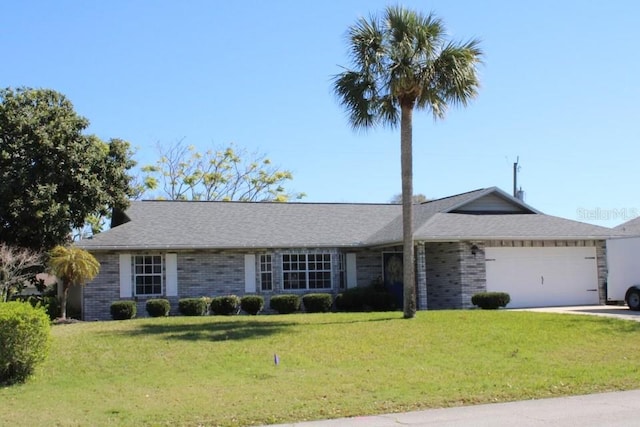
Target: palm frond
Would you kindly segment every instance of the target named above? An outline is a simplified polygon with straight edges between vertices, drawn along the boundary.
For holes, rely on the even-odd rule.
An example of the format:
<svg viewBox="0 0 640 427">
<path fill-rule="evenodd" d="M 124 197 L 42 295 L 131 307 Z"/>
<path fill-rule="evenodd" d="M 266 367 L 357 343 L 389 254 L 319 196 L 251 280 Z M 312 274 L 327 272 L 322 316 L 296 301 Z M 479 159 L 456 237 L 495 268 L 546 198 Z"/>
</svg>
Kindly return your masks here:
<svg viewBox="0 0 640 427">
<path fill-rule="evenodd" d="M 375 116 L 377 94 L 374 81 L 372 81 L 370 76 L 365 73 L 348 70 L 334 77 L 334 89 L 339 101 L 345 108 L 349 117 L 349 121 L 355 129 L 366 128 L 374 126 L 377 120 Z"/>
<path fill-rule="evenodd" d="M 477 68 L 482 62 L 482 51 L 479 46 L 479 41 L 474 39 L 467 42 L 459 44 L 451 42 L 446 45 L 435 62 L 437 88 L 443 95 L 446 100 L 454 105 L 459 105 L 466 106 L 470 100 L 474 99 L 477 95 L 480 84 L 478 77 L 478 72 Z"/>
<path fill-rule="evenodd" d="M 396 6 L 389 6 L 382 18 L 372 16 L 367 19 L 361 18 L 347 31 L 353 67 L 333 78 L 334 91 L 345 108 L 352 126 L 357 129 L 383 124 L 393 127 L 397 125 L 400 105 L 409 105 L 416 108 L 429 110 L 435 119 L 444 118 L 449 105 L 465 105 L 477 95 L 479 84 L 477 69 L 483 54 L 476 39 L 465 43 L 447 42 L 444 23 L 432 13 L 424 14 Z"/>
<path fill-rule="evenodd" d="M 400 107 L 397 100 L 389 94 L 387 94 L 379 99 L 378 106 L 378 114 L 381 119 L 380 121 L 391 128 L 395 128 L 399 125 L 400 121 Z"/>
<path fill-rule="evenodd" d="M 57 246 L 50 252 L 50 266 L 51 272 L 65 283 L 72 285 L 81 285 L 91 280 L 98 274 L 100 266 L 99 262 L 88 252 L 82 249 L 74 247 Z"/>
<path fill-rule="evenodd" d="M 370 72 L 379 72 L 380 58 L 384 57 L 384 35 L 377 18 L 372 16 L 369 20 L 362 18 L 358 20 L 356 24 L 351 27 L 348 32 L 348 37 L 351 49 L 350 55 L 353 64 L 360 70 Z"/>
</svg>

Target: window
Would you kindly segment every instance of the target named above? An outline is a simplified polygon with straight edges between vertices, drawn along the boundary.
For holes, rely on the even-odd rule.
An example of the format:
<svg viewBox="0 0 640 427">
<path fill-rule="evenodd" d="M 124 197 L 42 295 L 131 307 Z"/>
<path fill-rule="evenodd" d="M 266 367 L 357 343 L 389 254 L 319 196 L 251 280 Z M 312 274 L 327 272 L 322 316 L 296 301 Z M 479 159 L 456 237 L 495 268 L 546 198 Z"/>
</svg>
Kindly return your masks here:
<svg viewBox="0 0 640 427">
<path fill-rule="evenodd" d="M 283 254 L 283 263 L 282 261 L 284 289 L 294 290 L 295 289 L 331 289 L 331 254 Z"/>
<path fill-rule="evenodd" d="M 163 287 L 162 255 L 145 255 L 143 256 L 134 256 L 134 273 L 135 295 L 147 296 L 152 295 L 162 295 Z"/>
<path fill-rule="evenodd" d="M 272 258 L 270 254 L 264 254 L 260 256 L 260 273 L 261 291 L 269 291 L 273 290 L 272 271 Z"/>
</svg>

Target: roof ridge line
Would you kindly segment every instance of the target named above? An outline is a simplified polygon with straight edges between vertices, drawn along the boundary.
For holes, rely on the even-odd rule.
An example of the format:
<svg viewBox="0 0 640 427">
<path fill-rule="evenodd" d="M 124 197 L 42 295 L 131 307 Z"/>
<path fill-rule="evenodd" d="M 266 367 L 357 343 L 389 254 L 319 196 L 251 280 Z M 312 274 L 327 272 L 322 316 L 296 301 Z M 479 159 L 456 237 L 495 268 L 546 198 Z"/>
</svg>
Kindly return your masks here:
<svg viewBox="0 0 640 427">
<path fill-rule="evenodd" d="M 444 200 L 457 197 L 464 195 L 487 190 L 487 188 L 480 188 L 478 189 L 477 189 L 461 193 L 436 199 L 426 201 L 422 203 L 421 204 L 421 205 L 425 205 L 430 203 Z M 493 188 L 495 187 L 490 187 Z"/>
</svg>

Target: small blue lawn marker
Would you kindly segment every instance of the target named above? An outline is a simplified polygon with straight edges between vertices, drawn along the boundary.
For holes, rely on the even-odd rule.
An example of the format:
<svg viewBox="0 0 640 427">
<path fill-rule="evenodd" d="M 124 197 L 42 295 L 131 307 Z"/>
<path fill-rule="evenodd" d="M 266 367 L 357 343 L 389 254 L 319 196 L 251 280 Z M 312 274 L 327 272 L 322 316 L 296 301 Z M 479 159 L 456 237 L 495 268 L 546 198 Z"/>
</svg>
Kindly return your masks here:
<svg viewBox="0 0 640 427">
<path fill-rule="evenodd" d="M 279 361 L 279 356 L 276 354 L 274 354 L 274 363 L 277 367 L 279 365 L 280 359 Z"/>
</svg>

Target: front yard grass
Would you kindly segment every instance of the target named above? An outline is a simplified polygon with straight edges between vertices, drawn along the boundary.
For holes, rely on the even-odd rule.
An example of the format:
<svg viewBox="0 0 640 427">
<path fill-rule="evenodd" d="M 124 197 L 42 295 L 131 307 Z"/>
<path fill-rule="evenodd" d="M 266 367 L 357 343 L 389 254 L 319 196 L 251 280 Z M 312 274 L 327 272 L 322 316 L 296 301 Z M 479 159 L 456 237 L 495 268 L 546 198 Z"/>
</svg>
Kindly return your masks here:
<svg viewBox="0 0 640 427">
<path fill-rule="evenodd" d="M 419 312 L 415 319 L 403 320 L 400 313 L 319 314 L 221 317 L 172 317 L 59 325 L 52 327 L 53 343 L 50 356 L 26 384 L 0 388 L 0 425 L 27 426 L 143 425 L 164 426 L 226 426 L 267 424 L 569 395 L 637 388 L 640 383 L 640 323 L 588 316 L 526 312 L 473 310 Z"/>
</svg>

